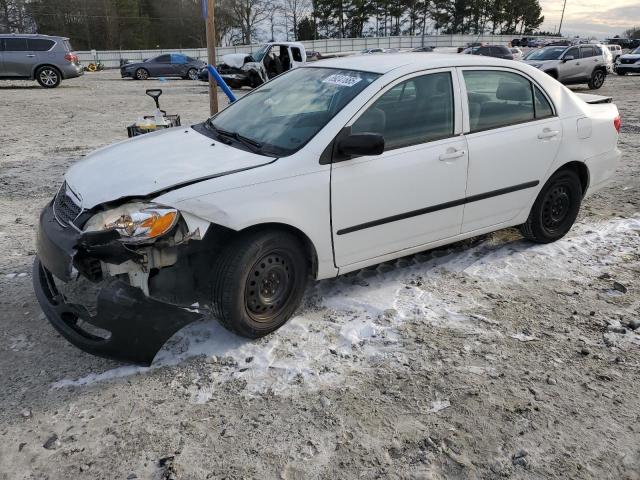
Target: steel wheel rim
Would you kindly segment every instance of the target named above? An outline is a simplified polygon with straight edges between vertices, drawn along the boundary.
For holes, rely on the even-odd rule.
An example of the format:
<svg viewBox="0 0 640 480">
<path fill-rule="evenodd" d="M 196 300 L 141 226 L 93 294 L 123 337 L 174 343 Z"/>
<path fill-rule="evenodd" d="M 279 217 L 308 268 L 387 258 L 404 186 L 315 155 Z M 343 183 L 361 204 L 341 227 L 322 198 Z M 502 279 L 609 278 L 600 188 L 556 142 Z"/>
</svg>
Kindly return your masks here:
<svg viewBox="0 0 640 480">
<path fill-rule="evenodd" d="M 256 262 L 250 270 L 245 286 L 245 306 L 248 314 L 255 321 L 261 323 L 269 322 L 282 312 L 292 294 L 295 278 L 292 259 L 286 252 L 277 250 L 267 253 Z"/>
<path fill-rule="evenodd" d="M 196 80 L 198 76 L 198 73 L 196 69 L 191 69 L 188 71 L 188 75 L 189 79 L 194 80 Z"/>
<path fill-rule="evenodd" d="M 549 231 L 555 231 L 564 224 L 571 210 L 572 203 L 569 188 L 565 185 L 557 185 L 547 192 L 542 207 L 542 225 Z"/>
<path fill-rule="evenodd" d="M 45 69 L 41 71 L 40 76 L 40 81 L 47 86 L 53 86 L 57 83 L 58 79 L 58 75 L 57 74 L 54 70 L 50 69 Z"/>
</svg>

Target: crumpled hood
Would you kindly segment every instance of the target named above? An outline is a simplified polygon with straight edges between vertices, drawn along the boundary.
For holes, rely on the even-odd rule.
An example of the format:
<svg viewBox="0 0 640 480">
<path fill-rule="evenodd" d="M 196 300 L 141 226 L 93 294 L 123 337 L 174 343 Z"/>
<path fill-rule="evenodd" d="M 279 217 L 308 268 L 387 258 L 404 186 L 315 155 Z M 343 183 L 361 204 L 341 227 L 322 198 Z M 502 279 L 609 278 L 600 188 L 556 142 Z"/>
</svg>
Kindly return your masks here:
<svg viewBox="0 0 640 480">
<path fill-rule="evenodd" d="M 188 127 L 178 127 L 144 135 L 97 150 L 71 167 L 65 175 L 66 184 L 81 198 L 83 208 L 88 209 L 100 204 L 131 196 L 147 196 L 179 185 L 270 163 L 273 159 L 226 145 L 205 136 Z"/>
<path fill-rule="evenodd" d="M 245 58 L 250 54 L 244 53 L 234 53 L 232 54 L 227 54 L 222 57 L 222 62 L 230 67 L 235 68 L 241 68 L 245 62 Z"/>
</svg>

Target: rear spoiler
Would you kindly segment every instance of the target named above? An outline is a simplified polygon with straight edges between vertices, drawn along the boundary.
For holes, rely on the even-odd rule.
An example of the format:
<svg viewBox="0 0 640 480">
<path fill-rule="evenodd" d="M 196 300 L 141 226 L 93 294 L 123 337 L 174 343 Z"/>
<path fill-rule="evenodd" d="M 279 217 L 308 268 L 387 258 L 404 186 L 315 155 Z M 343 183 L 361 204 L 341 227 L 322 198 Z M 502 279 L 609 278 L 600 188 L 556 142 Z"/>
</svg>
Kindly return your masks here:
<svg viewBox="0 0 640 480">
<path fill-rule="evenodd" d="M 591 104 L 599 104 L 612 103 L 613 101 L 612 97 L 601 96 L 597 95 L 580 93 L 576 93 L 577 96 L 586 103 Z"/>
</svg>

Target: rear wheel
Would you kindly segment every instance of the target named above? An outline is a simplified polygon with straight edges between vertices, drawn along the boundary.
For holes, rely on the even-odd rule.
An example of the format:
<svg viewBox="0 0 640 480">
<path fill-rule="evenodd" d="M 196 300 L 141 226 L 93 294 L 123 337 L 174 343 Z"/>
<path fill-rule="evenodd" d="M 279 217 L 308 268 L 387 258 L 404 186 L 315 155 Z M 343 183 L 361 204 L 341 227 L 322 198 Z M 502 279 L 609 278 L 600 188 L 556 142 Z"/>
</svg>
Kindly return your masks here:
<svg viewBox="0 0 640 480">
<path fill-rule="evenodd" d="M 221 253 L 214 267 L 215 277 L 213 281 L 212 297 L 215 314 L 224 326 L 245 337 L 256 338 L 264 336 L 279 328 L 291 317 L 301 301 L 308 277 L 308 267 L 304 247 L 296 236 L 288 232 L 276 230 L 247 232 L 235 241 Z"/>
<path fill-rule="evenodd" d="M 519 227 L 525 238 L 540 243 L 550 243 L 561 238 L 569 231 L 578 215 L 583 195 L 582 186 L 578 175 L 572 170 L 559 170 L 549 179 L 540 192 L 525 223 Z"/>
<path fill-rule="evenodd" d="M 593 72 L 590 80 L 588 84 L 588 85 L 590 89 L 597 89 L 601 88 L 605 80 L 606 76 L 605 72 L 600 69 L 598 69 Z"/>
<path fill-rule="evenodd" d="M 147 80 L 149 77 L 149 73 L 146 69 L 142 68 L 140 68 L 136 70 L 135 74 L 135 78 L 139 80 Z"/>
<path fill-rule="evenodd" d="M 59 86 L 61 82 L 61 75 L 59 71 L 55 68 L 50 66 L 43 66 L 38 69 L 36 73 L 36 79 L 41 86 L 45 88 L 55 88 Z"/>
</svg>

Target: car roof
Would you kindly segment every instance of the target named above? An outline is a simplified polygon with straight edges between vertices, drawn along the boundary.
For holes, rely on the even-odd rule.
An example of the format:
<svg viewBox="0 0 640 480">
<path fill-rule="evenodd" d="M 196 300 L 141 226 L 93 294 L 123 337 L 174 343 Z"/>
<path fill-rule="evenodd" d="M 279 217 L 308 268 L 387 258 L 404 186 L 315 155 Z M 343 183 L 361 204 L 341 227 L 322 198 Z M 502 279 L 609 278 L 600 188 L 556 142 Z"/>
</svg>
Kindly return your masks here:
<svg viewBox="0 0 640 480">
<path fill-rule="evenodd" d="M 369 55 L 355 55 L 317 61 L 308 66 L 315 68 L 321 67 L 363 71 L 375 73 L 384 74 L 401 67 L 412 65 L 416 70 L 455 67 L 474 66 L 512 66 L 516 63 L 512 60 L 506 60 L 490 57 L 471 55 L 436 53 L 428 55 L 406 52 L 408 53 L 396 53 L 373 56 Z"/>
<path fill-rule="evenodd" d="M 15 33 L 0 33 L 0 38 L 40 38 L 54 40 L 69 40 L 69 37 L 53 36 L 42 34 L 37 34 Z"/>
</svg>

